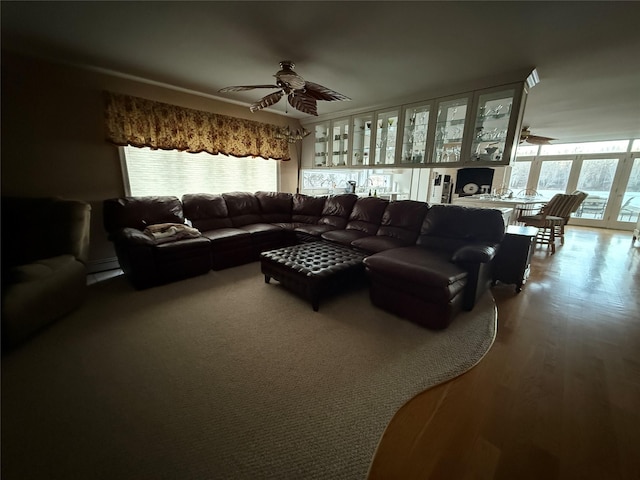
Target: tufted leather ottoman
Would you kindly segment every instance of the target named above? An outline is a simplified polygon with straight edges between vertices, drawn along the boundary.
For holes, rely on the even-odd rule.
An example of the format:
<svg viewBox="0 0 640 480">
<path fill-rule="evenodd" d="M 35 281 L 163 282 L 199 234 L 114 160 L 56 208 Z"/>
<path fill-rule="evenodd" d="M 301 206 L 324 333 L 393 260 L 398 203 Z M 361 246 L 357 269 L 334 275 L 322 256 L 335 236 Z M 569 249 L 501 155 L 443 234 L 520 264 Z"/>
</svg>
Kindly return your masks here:
<svg viewBox="0 0 640 480">
<path fill-rule="evenodd" d="M 361 282 L 364 278 L 364 266 L 362 262 L 365 255 L 342 246 L 318 241 L 271 250 L 260 253 L 261 270 L 265 277 L 265 283 L 269 283 L 271 277 L 278 281 L 286 288 L 307 298 L 311 301 L 314 311 L 318 311 L 320 298 L 331 290 L 355 282 Z"/>
</svg>

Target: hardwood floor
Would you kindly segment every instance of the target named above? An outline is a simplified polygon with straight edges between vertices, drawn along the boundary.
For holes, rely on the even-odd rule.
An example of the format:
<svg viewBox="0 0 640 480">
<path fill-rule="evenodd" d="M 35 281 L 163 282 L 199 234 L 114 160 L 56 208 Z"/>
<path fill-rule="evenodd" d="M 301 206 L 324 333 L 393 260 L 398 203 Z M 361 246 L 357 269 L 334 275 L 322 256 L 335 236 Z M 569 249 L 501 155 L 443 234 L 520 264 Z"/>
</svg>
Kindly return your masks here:
<svg viewBox="0 0 640 480">
<path fill-rule="evenodd" d="M 564 246 L 558 246 L 556 255 L 548 255 L 546 247 L 538 247 L 533 258 L 531 277 L 521 293 L 515 294 L 513 286 L 499 285 L 492 289 L 498 308 L 498 333 L 494 346 L 477 366 L 462 376 L 420 394 L 399 410 L 385 432 L 370 470 L 369 480 L 392 479 L 506 479 L 510 480 L 537 479 L 640 479 L 640 246 L 640 241 L 632 245 L 632 233 L 569 226 Z"/>
</svg>

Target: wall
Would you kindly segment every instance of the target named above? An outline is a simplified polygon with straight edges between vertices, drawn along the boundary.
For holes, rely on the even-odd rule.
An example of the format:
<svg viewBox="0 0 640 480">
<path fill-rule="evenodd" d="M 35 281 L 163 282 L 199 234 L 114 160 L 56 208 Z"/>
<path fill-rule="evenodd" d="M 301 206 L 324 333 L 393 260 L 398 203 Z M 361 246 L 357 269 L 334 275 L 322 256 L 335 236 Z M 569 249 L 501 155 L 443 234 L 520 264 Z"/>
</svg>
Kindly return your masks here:
<svg viewBox="0 0 640 480">
<path fill-rule="evenodd" d="M 92 205 L 90 264 L 116 256 L 102 226 L 102 201 L 107 198 L 124 195 L 118 148 L 104 140 L 102 90 L 109 90 L 196 109 L 268 123 L 299 127 L 299 123 L 294 119 L 266 112 L 251 113 L 247 107 L 103 73 L 55 64 L 2 51 L 2 106 L 1 187 L 3 195 L 30 196 L 56 196 L 84 200 Z M 292 147 L 292 160 L 281 164 L 280 190 L 296 192 L 299 152 Z"/>
</svg>

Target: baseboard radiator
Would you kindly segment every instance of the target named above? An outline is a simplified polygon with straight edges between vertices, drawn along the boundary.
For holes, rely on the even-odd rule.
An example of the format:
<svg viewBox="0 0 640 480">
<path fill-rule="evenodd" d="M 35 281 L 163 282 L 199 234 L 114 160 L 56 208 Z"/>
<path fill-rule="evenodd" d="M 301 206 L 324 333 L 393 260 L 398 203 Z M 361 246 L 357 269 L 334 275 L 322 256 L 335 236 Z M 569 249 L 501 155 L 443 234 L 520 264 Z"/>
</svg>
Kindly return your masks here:
<svg viewBox="0 0 640 480">
<path fill-rule="evenodd" d="M 109 257 L 107 258 L 90 260 L 87 265 L 87 273 L 94 273 L 106 271 L 110 270 L 119 269 L 120 267 L 117 257 Z"/>
</svg>

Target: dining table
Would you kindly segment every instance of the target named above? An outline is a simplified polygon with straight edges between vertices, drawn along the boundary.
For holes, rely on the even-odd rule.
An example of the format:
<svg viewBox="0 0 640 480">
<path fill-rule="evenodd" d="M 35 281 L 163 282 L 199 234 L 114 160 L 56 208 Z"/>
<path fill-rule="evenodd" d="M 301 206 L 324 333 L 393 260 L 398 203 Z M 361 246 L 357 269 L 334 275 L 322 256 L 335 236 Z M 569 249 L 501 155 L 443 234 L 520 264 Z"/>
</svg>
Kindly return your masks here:
<svg viewBox="0 0 640 480">
<path fill-rule="evenodd" d="M 509 224 L 516 225 L 520 225 L 518 218 L 522 215 L 529 215 L 537 213 L 542 206 L 550 200 L 540 196 L 530 197 L 503 197 L 494 195 L 482 194 L 478 195 L 461 196 L 452 200 L 454 204 L 479 208 L 485 208 L 498 209 L 511 208 L 511 212 Z"/>
</svg>

